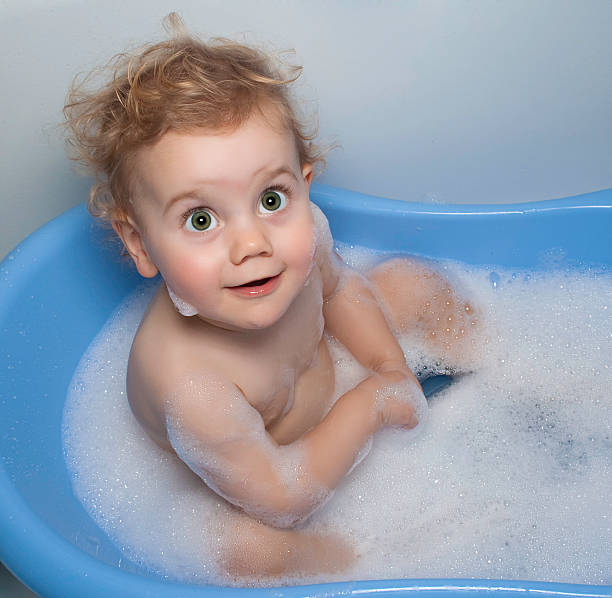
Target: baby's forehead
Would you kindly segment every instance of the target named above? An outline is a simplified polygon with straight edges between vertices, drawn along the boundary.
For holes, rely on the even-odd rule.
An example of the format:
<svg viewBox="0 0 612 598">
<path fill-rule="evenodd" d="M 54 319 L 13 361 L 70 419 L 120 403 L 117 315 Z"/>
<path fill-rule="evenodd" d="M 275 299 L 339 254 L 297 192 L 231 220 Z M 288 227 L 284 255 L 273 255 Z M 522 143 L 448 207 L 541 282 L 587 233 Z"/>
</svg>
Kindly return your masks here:
<svg viewBox="0 0 612 598">
<path fill-rule="evenodd" d="M 131 153 L 138 157 L 161 148 L 162 152 L 178 140 L 188 140 L 198 137 L 207 137 L 213 141 L 218 140 L 222 141 L 232 138 L 236 139 L 236 143 L 250 141 L 250 135 L 271 135 L 285 141 L 289 140 L 291 150 L 298 150 L 296 133 L 291 123 L 279 110 L 272 108 L 254 109 L 249 116 L 234 124 L 221 123 L 214 127 L 185 126 L 181 125 L 169 126 L 153 140 L 138 147 Z"/>
<path fill-rule="evenodd" d="M 168 130 L 155 142 L 141 148 L 135 152 L 130 168 L 132 196 L 158 194 L 164 199 L 179 192 L 189 191 L 189 187 L 240 184 L 244 184 L 284 173 L 298 179 L 301 169 L 299 153 L 293 132 L 276 122 L 257 116 L 238 127 L 213 130 L 208 129 Z"/>
</svg>

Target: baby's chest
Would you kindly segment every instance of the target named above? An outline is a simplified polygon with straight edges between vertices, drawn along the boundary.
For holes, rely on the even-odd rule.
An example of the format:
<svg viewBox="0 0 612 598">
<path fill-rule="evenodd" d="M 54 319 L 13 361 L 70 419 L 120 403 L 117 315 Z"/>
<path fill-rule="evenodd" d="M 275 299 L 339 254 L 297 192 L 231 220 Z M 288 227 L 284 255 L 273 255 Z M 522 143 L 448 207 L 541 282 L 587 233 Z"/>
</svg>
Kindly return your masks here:
<svg viewBox="0 0 612 598">
<path fill-rule="evenodd" d="M 318 346 L 323 334 L 324 324 L 320 290 L 296 305 L 292 313 L 288 312 L 287 322 L 270 341 L 258 347 L 242 360 L 242 365 L 234 371 L 234 379 L 245 395 L 247 399 L 262 415 L 265 421 L 270 421 L 289 409 L 292 405 L 295 385 L 302 374 L 311 368 L 316 360 Z"/>
</svg>

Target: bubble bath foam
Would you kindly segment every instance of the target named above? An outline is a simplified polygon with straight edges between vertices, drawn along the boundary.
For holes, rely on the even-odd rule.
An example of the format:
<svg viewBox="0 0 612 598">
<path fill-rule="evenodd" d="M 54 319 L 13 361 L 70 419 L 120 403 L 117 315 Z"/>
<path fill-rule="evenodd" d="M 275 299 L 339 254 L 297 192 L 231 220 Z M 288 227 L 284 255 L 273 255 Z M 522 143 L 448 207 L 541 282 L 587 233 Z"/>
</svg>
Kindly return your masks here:
<svg viewBox="0 0 612 598">
<path fill-rule="evenodd" d="M 436 266 L 457 284 L 473 303 L 479 318 L 478 350 L 466 372 L 432 400 L 426 425 L 417 436 L 399 429 L 378 432 L 369 455 L 343 482 L 331 500 L 308 520 L 304 529 L 331 531 L 349 538 L 360 556 L 355 566 L 332 580 L 456 577 L 518 579 L 597 584 L 612 584 L 612 503 L 609 498 L 612 487 L 612 374 L 609 361 L 612 350 L 612 276 L 583 273 L 541 273 L 513 270 L 469 269 L 450 262 Z M 144 292 L 122 306 L 89 349 L 75 375 L 64 415 L 64 443 L 76 493 L 94 519 L 129 557 L 165 577 L 191 583 L 232 584 L 215 569 L 214 552 L 227 507 L 178 461 L 151 444 L 132 417 L 125 396 L 124 378 L 130 342 L 148 297 Z M 365 372 L 342 347 L 332 342 L 338 395 L 354 385 Z M 406 334 L 400 339 L 411 368 L 418 373 L 442 371 L 447 364 L 436 363 L 417 339 Z M 355 249 L 343 251 L 353 266 L 362 267 L 381 257 Z M 318 578 L 274 580 L 275 584 L 311 583 L 331 580 Z M 254 578 L 247 585 L 262 583 Z"/>
</svg>

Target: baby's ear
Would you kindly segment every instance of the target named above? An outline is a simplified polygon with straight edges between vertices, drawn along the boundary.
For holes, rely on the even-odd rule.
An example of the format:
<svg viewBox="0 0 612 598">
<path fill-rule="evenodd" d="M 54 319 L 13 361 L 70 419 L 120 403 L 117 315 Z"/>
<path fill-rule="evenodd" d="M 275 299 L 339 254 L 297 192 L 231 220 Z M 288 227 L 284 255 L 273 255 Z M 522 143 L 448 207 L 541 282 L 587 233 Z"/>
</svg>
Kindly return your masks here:
<svg viewBox="0 0 612 598">
<path fill-rule="evenodd" d="M 314 169 L 313 165 L 309 163 L 305 163 L 302 167 L 302 175 L 308 186 L 310 186 L 311 183 L 314 175 Z"/>
<path fill-rule="evenodd" d="M 112 223 L 113 228 L 121 239 L 126 249 L 133 260 L 140 275 L 147 278 L 151 278 L 157 275 L 158 269 L 152 261 L 143 242 L 142 237 L 137 227 L 129 216 L 124 220 L 114 220 Z"/>
</svg>

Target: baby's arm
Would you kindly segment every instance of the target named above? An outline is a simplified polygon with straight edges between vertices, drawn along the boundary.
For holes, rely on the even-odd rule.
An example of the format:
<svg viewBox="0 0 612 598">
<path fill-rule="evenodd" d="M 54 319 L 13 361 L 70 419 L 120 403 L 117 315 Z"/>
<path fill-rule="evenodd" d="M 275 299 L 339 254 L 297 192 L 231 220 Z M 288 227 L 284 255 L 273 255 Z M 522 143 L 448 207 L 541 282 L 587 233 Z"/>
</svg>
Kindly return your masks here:
<svg viewBox="0 0 612 598">
<path fill-rule="evenodd" d="M 324 314 L 326 330 L 346 347 L 360 363 L 376 373 L 392 371 L 403 372 L 405 376 L 416 383 L 416 379 L 406 364 L 403 352 L 390 328 L 369 282 L 361 275 L 346 266 L 333 248 L 333 241 L 326 218 L 318 208 L 313 205 L 313 212 L 317 233 L 317 245 L 316 260 L 322 275 L 324 300 Z"/>
<path fill-rule="evenodd" d="M 412 378 L 412 374 L 405 363 L 404 354 L 390 328 L 378 302 L 366 279 L 358 273 L 351 270 L 345 266 L 339 277 L 336 288 L 324 302 L 324 314 L 327 331 L 347 348 L 361 364 L 376 372 L 401 371 Z"/>
<path fill-rule="evenodd" d="M 266 431 L 261 417 L 235 385 L 210 373 L 199 374 L 180 386 L 167 401 L 166 418 L 169 440 L 177 455 L 216 492 L 255 518 L 278 527 L 288 527 L 305 518 L 324 502 L 353 465 L 361 449 L 375 432 L 383 425 L 405 425 L 410 428 L 416 424 L 412 405 L 392 400 L 393 386 L 401 379 L 393 373 L 370 377 L 341 397 L 323 420 L 296 443 L 280 447 Z"/>
</svg>

